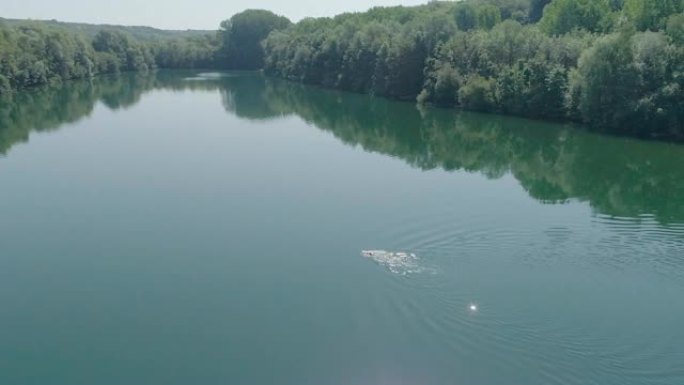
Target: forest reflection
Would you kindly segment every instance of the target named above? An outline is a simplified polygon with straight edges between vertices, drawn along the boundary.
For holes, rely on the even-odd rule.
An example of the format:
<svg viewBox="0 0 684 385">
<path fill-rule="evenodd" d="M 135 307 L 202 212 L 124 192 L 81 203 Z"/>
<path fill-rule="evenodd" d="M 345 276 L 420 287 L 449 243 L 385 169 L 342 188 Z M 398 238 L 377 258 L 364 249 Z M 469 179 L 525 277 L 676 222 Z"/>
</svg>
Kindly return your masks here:
<svg viewBox="0 0 684 385">
<path fill-rule="evenodd" d="M 409 103 L 395 102 L 369 96 L 319 89 L 264 77 L 257 73 L 207 74 L 173 71 L 160 71 L 152 75 L 126 74 L 66 83 L 58 86 L 40 88 L 5 96 L 0 101 L 0 154 L 6 156 L 15 144 L 29 141 L 31 133 L 54 130 L 89 116 L 99 102 L 111 110 L 125 109 L 138 103 L 145 93 L 153 90 L 196 91 L 219 92 L 224 109 L 242 119 L 261 121 L 294 115 L 322 130 L 329 132 L 345 144 L 361 147 L 365 150 L 396 157 L 419 169 L 476 172 L 491 178 L 499 178 L 510 173 L 533 198 L 545 203 L 564 203 L 572 200 L 587 201 L 598 214 L 629 218 L 655 217 L 661 224 L 684 223 L 684 146 L 591 134 L 576 127 L 501 116 L 428 108 L 420 109 Z"/>
</svg>

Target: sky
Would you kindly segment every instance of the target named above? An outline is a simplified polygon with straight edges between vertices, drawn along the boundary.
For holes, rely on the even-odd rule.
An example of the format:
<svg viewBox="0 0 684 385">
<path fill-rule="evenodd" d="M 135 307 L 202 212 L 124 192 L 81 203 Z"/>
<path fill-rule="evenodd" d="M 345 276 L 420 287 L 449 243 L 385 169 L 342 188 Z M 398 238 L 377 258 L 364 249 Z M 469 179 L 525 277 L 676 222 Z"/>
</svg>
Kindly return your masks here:
<svg viewBox="0 0 684 385">
<path fill-rule="evenodd" d="M 296 21 L 304 17 L 313 16 L 332 16 L 340 13 L 354 11 L 363 11 L 374 6 L 405 5 L 427 4 L 428 0 L 0 0 L 0 17 L 28 19 L 54 19 L 62 21 L 130 25 L 142 25 L 168 29 L 217 29 L 221 21 L 246 9 L 267 9 Z"/>
</svg>

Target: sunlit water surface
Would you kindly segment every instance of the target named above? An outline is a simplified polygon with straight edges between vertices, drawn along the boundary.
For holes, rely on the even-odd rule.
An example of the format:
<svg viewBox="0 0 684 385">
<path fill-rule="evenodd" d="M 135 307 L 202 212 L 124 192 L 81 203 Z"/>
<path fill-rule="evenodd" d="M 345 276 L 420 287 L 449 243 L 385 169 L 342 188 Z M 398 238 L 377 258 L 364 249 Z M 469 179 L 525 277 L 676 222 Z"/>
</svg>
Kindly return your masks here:
<svg viewBox="0 0 684 385">
<path fill-rule="evenodd" d="M 391 385 L 412 384 L 592 384 L 601 385 L 684 385 L 684 146 L 597 136 L 572 127 L 509 118 L 418 108 L 414 105 L 304 87 L 249 74 L 211 74 L 162 72 L 155 75 L 106 78 L 20 93 L 0 100 L 0 326 L 0 385 L 196 384 Z M 400 254 L 364 256 L 361 250 L 382 250 Z"/>
</svg>

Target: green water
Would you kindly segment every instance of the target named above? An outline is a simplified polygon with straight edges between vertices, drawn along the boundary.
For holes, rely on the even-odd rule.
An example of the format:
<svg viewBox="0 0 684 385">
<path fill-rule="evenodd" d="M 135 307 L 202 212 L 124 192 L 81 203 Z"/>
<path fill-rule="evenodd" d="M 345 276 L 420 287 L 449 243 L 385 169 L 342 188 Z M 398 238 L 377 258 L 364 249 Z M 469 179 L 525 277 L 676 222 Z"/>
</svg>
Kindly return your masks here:
<svg viewBox="0 0 684 385">
<path fill-rule="evenodd" d="M 164 73 L 106 78 L 20 93 L 0 102 L 0 385 L 218 384 L 369 385 L 514 384 L 681 385 L 684 378 L 684 146 L 598 136 L 571 127 L 503 117 L 427 109 L 365 96 L 320 90 L 244 74 Z M 387 260 L 360 256 L 363 249 L 415 252 L 416 259 Z"/>
</svg>

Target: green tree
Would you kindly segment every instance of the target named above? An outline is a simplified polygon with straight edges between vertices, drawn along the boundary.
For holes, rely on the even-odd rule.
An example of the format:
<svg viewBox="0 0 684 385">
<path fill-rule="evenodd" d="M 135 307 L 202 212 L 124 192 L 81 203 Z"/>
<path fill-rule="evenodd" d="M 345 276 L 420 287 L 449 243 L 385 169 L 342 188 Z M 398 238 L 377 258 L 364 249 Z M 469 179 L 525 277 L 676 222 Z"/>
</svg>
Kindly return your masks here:
<svg viewBox="0 0 684 385">
<path fill-rule="evenodd" d="M 12 90 L 11 84 L 9 80 L 5 76 L 1 75 L 0 76 L 0 94 L 5 93 L 6 93 Z"/>
<path fill-rule="evenodd" d="M 97 33 L 93 40 L 92 46 L 98 54 L 98 63 L 103 66 L 99 69 L 104 72 L 120 71 L 146 71 L 156 67 L 153 56 L 149 48 L 136 41 L 128 34 L 118 31 L 112 31 L 104 30 Z"/>
<path fill-rule="evenodd" d="M 535 23 L 541 19 L 543 15 L 544 9 L 552 0 L 531 0 L 529 13 L 528 16 L 530 22 Z"/>
<path fill-rule="evenodd" d="M 632 49 L 629 36 L 620 34 L 603 37 L 591 48 L 583 53 L 577 69 L 578 75 L 571 86 L 578 90 L 574 93 L 578 99 L 576 104 L 584 120 L 598 128 L 606 129 L 623 125 L 628 125 L 630 117 L 636 106 L 638 73 L 633 63 Z"/>
<path fill-rule="evenodd" d="M 456 24 L 460 30 L 464 31 L 468 31 L 475 28 L 477 25 L 477 14 L 476 10 L 474 6 L 467 2 L 459 4 L 458 5 L 455 10 L 455 18 Z"/>
<path fill-rule="evenodd" d="M 265 10 L 248 10 L 233 16 L 230 20 L 222 21 L 219 33 L 221 44 L 219 52 L 219 59 L 225 68 L 253 70 L 262 68 L 264 64 L 264 53 L 261 43 L 272 31 L 286 29 L 291 23 L 288 19 Z"/>
<path fill-rule="evenodd" d="M 624 6 L 624 12 L 631 21 L 633 21 L 638 30 L 642 31 L 647 30 L 659 30 L 664 28 L 668 17 L 673 14 L 682 12 L 682 0 L 626 0 Z"/>
<path fill-rule="evenodd" d="M 564 34 L 578 28 L 594 32 L 606 31 L 610 25 L 611 11 L 608 0 L 554 0 L 543 9 L 543 16 L 540 21 L 540 25 L 543 30 L 548 33 L 554 35 Z"/>
<path fill-rule="evenodd" d="M 465 108 L 477 111 L 490 111 L 494 110 L 496 105 L 494 95 L 492 79 L 487 79 L 478 75 L 474 75 L 467 79 L 462 87 L 458 90 L 458 98 L 459 104 Z"/>
<path fill-rule="evenodd" d="M 476 8 L 477 27 L 488 30 L 492 28 L 497 24 L 501 22 L 501 14 L 500 10 L 496 6 L 487 4 L 489 5 L 482 5 Z"/>
<path fill-rule="evenodd" d="M 452 107 L 457 103 L 458 93 L 462 80 L 457 70 L 448 62 L 443 62 L 432 58 L 427 71 L 428 73 L 424 88 L 418 98 L 418 103 L 424 103 L 431 102 L 439 106 L 448 107 Z"/>
<path fill-rule="evenodd" d="M 684 12 L 679 14 L 673 15 L 668 19 L 666 30 L 667 33 L 673 40 L 675 42 L 681 46 L 684 46 Z"/>
</svg>

